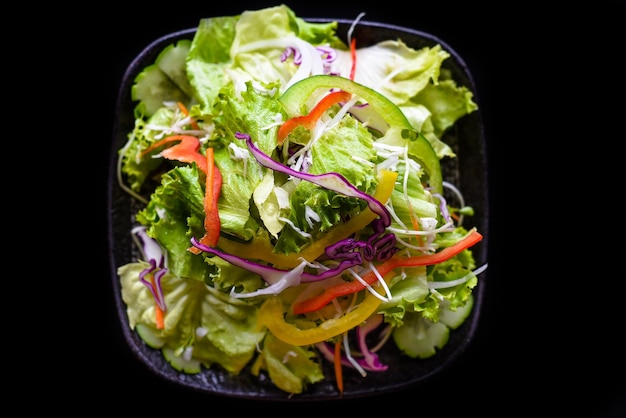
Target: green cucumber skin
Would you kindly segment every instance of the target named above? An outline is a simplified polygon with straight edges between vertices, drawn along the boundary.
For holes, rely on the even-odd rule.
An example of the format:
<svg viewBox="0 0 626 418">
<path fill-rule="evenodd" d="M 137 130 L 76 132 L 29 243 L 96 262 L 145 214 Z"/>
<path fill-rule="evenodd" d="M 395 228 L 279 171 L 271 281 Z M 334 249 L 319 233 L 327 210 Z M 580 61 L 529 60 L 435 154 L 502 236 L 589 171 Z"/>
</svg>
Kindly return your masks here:
<svg viewBox="0 0 626 418">
<path fill-rule="evenodd" d="M 460 307 L 455 311 L 446 308 L 442 310 L 440 314 L 439 321 L 442 322 L 452 329 L 455 329 L 462 325 L 472 311 L 474 303 L 473 295 L 471 295 L 467 301 L 464 306 Z"/>
<path fill-rule="evenodd" d="M 149 327 L 142 324 L 137 324 L 135 328 L 137 333 L 144 342 L 151 348 L 158 349 L 164 346 L 165 341 L 153 333 Z"/>
<path fill-rule="evenodd" d="M 186 360 L 180 356 L 176 355 L 173 349 L 167 348 L 163 348 L 162 351 L 164 357 L 173 368 L 179 371 L 190 374 L 198 374 L 201 370 L 201 363 L 197 360 Z"/>
<path fill-rule="evenodd" d="M 404 353 L 410 357 L 423 359 L 431 357 L 437 353 L 437 349 L 443 348 L 448 342 L 450 334 L 450 328 L 446 325 L 440 322 L 434 322 L 420 318 L 417 327 L 411 326 L 400 327 L 394 331 L 393 338 L 397 345 Z"/>
</svg>

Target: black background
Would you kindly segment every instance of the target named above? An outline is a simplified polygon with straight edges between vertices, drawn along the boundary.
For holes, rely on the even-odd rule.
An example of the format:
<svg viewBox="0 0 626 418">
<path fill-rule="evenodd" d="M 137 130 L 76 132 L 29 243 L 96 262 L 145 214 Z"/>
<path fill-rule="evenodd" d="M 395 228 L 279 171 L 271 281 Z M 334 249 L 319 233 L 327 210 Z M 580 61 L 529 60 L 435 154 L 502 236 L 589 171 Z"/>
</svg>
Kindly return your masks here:
<svg viewBox="0 0 626 418">
<path fill-rule="evenodd" d="M 372 398 L 318 403 L 274 403 L 237 400 L 199 393 L 159 379 L 138 361 L 126 345 L 115 309 L 107 253 L 105 223 L 101 228 L 101 266 L 93 280 L 95 285 L 88 313 L 101 312 L 97 322 L 81 327 L 81 334 L 93 337 L 79 343 L 85 358 L 71 375 L 80 386 L 70 391 L 85 393 L 93 410 L 149 414 L 174 412 L 180 415 L 273 412 L 289 414 L 313 413 L 359 415 L 376 406 L 376 413 L 408 414 L 412 416 L 445 416 L 491 414 L 506 416 L 516 413 L 559 414 L 574 411 L 581 417 L 616 417 L 625 406 L 623 318 L 604 283 L 610 278 L 576 257 L 594 254 L 604 245 L 591 242 L 587 232 L 573 235 L 580 242 L 555 249 L 549 235 L 556 230 L 591 227 L 587 211 L 571 217 L 566 213 L 576 211 L 576 199 L 564 208 L 544 209 L 562 198 L 564 190 L 581 192 L 578 181 L 565 187 L 566 179 L 593 177 L 576 167 L 584 163 L 584 157 L 560 157 L 579 131 L 566 128 L 573 123 L 589 134 L 599 131 L 595 114 L 581 94 L 587 90 L 616 88 L 623 83 L 623 68 L 615 59 L 616 37 L 623 40 L 624 2 L 602 2 L 577 10 L 544 10 L 543 5 L 524 2 L 491 3 L 492 6 L 463 3 L 383 1 L 373 5 L 357 2 L 286 2 L 300 17 L 327 17 L 353 19 L 362 11 L 366 20 L 390 23 L 431 33 L 449 44 L 466 62 L 474 78 L 487 141 L 490 198 L 489 283 L 480 327 L 467 352 L 451 367 L 425 384 L 397 393 Z M 195 27 L 202 17 L 234 15 L 246 10 L 274 6 L 277 2 L 243 2 L 155 5 L 147 3 L 113 12 L 103 5 L 98 8 L 99 17 L 85 24 L 96 46 L 85 52 L 85 72 L 93 74 L 104 118 L 96 140 L 101 184 L 97 184 L 99 217 L 106 220 L 106 181 L 117 90 L 128 64 L 152 41 L 171 32 Z M 607 112 L 610 94 L 594 101 Z M 623 99 L 616 94 L 612 99 L 623 113 Z M 622 330 L 614 326 L 613 313 L 621 316 Z M 597 276 L 603 277 L 598 285 L 588 282 Z M 595 84 L 603 76 L 612 82 Z"/>
</svg>

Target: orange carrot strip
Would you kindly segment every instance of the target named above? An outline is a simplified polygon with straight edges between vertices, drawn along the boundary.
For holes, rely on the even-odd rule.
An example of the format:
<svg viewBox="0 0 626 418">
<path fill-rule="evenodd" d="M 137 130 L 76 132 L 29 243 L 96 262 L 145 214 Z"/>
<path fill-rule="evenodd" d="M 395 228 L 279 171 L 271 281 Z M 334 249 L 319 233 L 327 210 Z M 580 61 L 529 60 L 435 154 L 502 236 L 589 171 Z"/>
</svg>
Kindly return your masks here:
<svg viewBox="0 0 626 418">
<path fill-rule="evenodd" d="M 184 104 L 180 102 L 177 102 L 177 105 L 178 107 L 185 116 L 188 116 L 189 114 L 188 110 Z"/>
<path fill-rule="evenodd" d="M 183 103 L 179 102 L 177 102 L 177 105 L 181 111 L 185 116 L 188 116 L 189 115 L 189 111 L 188 110 Z M 191 123 L 192 127 L 194 130 L 198 130 L 200 129 L 198 125 L 196 120 L 192 120 Z"/>
<path fill-rule="evenodd" d="M 157 329 L 164 329 L 164 312 L 156 302 L 155 304 L 155 320 Z M 154 289 L 156 289 L 156 285 L 154 277 L 154 275 L 151 275 L 150 278 L 153 288 Z"/>
<path fill-rule="evenodd" d="M 334 352 L 334 368 L 335 376 L 337 387 L 340 393 L 343 394 L 343 380 L 342 376 L 341 353 L 341 338 L 335 343 Z"/>
<path fill-rule="evenodd" d="M 163 157 L 172 160 L 177 160 L 182 162 L 191 163 L 195 162 L 199 168 L 205 173 L 207 172 L 206 158 L 200 153 L 198 151 L 201 145 L 199 139 L 193 136 L 187 135 L 172 135 L 161 140 L 153 144 L 141 154 L 142 156 L 165 144 L 175 141 L 179 141 L 181 142 L 164 150 L 160 153 Z"/>
<path fill-rule="evenodd" d="M 155 307 L 155 317 L 156 325 L 157 329 L 164 329 L 164 313 L 162 309 L 157 305 Z"/>
<path fill-rule="evenodd" d="M 308 129 L 312 129 L 319 118 L 332 106 L 340 102 L 349 100 L 352 95 L 348 92 L 339 90 L 332 92 L 322 98 L 309 113 L 308 115 L 298 116 L 286 120 L 280 127 L 278 131 L 278 145 L 282 144 L 289 133 L 299 126 L 302 126 Z"/>
<path fill-rule="evenodd" d="M 404 257 L 397 255 L 375 267 L 380 275 L 384 276 L 392 270 L 398 267 L 413 267 L 431 265 L 437 264 L 449 259 L 483 239 L 482 235 L 473 228 L 472 231 L 461 240 L 437 253 L 410 257 Z M 311 312 L 318 310 L 322 308 L 335 298 L 347 295 L 363 290 L 366 286 L 359 281 L 345 282 L 325 289 L 323 293 L 303 301 L 294 304 L 292 308 L 295 314 L 299 314 Z M 375 283 L 378 279 L 374 272 L 371 271 L 362 277 L 365 282 L 371 285 Z"/>
<path fill-rule="evenodd" d="M 354 80 L 356 69 L 356 39 L 352 37 L 350 45 L 350 50 L 352 62 L 350 74 L 350 80 Z"/>
<path fill-rule="evenodd" d="M 218 209 L 218 201 L 222 184 L 222 178 L 221 173 L 214 161 L 214 151 L 212 147 L 206 149 L 206 164 L 207 168 L 206 183 L 204 203 L 205 217 L 204 221 L 205 233 L 199 242 L 210 247 L 217 245 L 220 235 L 221 226 Z M 188 250 L 195 254 L 198 254 L 202 251 L 195 247 L 190 247 Z"/>
</svg>

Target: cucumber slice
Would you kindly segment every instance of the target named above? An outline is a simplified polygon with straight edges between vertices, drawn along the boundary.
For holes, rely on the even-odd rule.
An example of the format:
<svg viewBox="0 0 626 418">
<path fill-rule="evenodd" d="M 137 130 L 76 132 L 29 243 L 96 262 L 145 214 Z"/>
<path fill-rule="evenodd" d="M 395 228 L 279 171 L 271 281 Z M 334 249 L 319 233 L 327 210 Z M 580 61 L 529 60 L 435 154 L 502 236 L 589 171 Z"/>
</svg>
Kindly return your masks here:
<svg viewBox="0 0 626 418">
<path fill-rule="evenodd" d="M 162 351 L 164 357 L 173 368 L 184 373 L 195 374 L 199 373 L 201 370 L 201 365 L 200 361 L 192 359 L 190 360 L 186 360 L 182 357 L 177 355 L 175 351 L 170 348 L 163 348 Z"/>
<path fill-rule="evenodd" d="M 159 69 L 188 97 L 192 97 L 193 93 L 186 71 L 186 58 L 191 46 L 191 40 L 184 39 L 179 41 L 175 44 L 171 44 L 160 53 L 155 62 Z"/>
<path fill-rule="evenodd" d="M 473 306 L 474 302 L 473 295 L 470 296 L 465 305 L 456 309 L 456 311 L 453 311 L 446 307 L 442 307 L 440 314 L 439 321 L 444 323 L 452 329 L 456 329 L 465 321 L 472 311 Z"/>
<path fill-rule="evenodd" d="M 163 106 L 165 101 L 170 101 L 187 103 L 189 98 L 155 63 L 145 68 L 135 79 L 135 83 L 131 89 L 131 98 L 135 101 L 139 101 L 138 110 L 148 117 L 152 116 L 157 110 Z"/>
<path fill-rule="evenodd" d="M 142 324 L 137 324 L 135 328 L 137 332 L 140 337 L 149 347 L 153 348 L 158 349 L 164 346 L 165 341 L 156 335 L 154 333 L 150 328 Z"/>
<path fill-rule="evenodd" d="M 419 358 L 424 359 L 436 355 L 437 349 L 442 349 L 449 340 L 450 328 L 442 322 L 433 322 L 424 318 L 418 314 L 413 313 L 405 315 L 404 324 L 394 330 L 392 335 L 395 342 L 399 349 L 412 358 Z"/>
</svg>

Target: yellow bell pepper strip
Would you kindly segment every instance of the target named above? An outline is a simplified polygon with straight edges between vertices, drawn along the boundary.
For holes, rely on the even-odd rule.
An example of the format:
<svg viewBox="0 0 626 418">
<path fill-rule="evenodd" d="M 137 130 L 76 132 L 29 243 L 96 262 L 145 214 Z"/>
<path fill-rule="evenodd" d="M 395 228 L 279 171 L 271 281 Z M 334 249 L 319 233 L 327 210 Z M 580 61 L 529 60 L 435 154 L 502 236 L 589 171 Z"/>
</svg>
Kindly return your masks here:
<svg viewBox="0 0 626 418">
<path fill-rule="evenodd" d="M 175 141 L 179 141 L 181 142 L 164 150 L 160 153 L 163 157 L 172 160 L 177 160 L 182 162 L 191 163 L 195 162 L 200 170 L 207 173 L 206 157 L 199 152 L 198 151 L 201 145 L 199 139 L 190 135 L 172 135 L 161 140 L 153 144 L 141 154 L 143 156 L 157 148 Z"/>
<path fill-rule="evenodd" d="M 392 270 L 399 267 L 413 267 L 431 265 L 437 264 L 447 260 L 482 240 L 482 235 L 473 227 L 464 238 L 453 245 L 444 249 L 438 253 L 408 257 L 397 255 L 376 267 L 379 274 L 383 277 Z M 321 294 L 294 304 L 292 309 L 295 314 L 301 314 L 316 311 L 322 308 L 336 298 L 354 293 L 363 290 L 366 286 L 359 281 L 345 282 L 325 289 Z M 365 282 L 370 285 L 374 283 L 378 280 L 377 276 L 372 270 L 362 277 Z"/>
<path fill-rule="evenodd" d="M 297 127 L 302 126 L 309 130 L 313 129 L 320 118 L 330 107 L 338 103 L 349 101 L 352 95 L 350 93 L 343 91 L 334 91 L 323 97 L 307 115 L 293 117 L 285 121 L 279 128 L 277 136 L 278 144 L 282 145 L 287 135 Z"/>
<path fill-rule="evenodd" d="M 329 319 L 323 322 L 315 328 L 301 329 L 293 324 L 286 322 L 284 318 L 285 308 L 281 299 L 277 296 L 273 296 L 267 299 L 261 306 L 258 311 L 257 320 L 260 325 L 264 325 L 275 336 L 285 342 L 297 346 L 310 345 L 331 339 L 363 323 L 367 318 L 373 314 L 381 303 L 381 300 L 368 291 L 362 302 L 352 310 L 341 317 Z"/>
<path fill-rule="evenodd" d="M 205 235 L 198 241 L 207 246 L 213 247 L 217 244 L 220 236 L 221 226 L 218 209 L 218 201 L 220 194 L 222 183 L 222 178 L 221 173 L 214 161 L 214 151 L 212 147 L 206 148 L 206 165 L 207 167 L 204 203 L 205 218 L 204 219 Z M 190 247 L 188 250 L 195 254 L 198 254 L 202 251 L 195 247 Z"/>
<path fill-rule="evenodd" d="M 231 240 L 222 235 L 219 239 L 217 246 L 227 253 L 234 254 L 243 254 L 247 259 L 254 260 L 262 260 L 272 264 L 277 267 L 288 268 L 294 268 L 302 262 L 297 258 L 302 256 L 299 254 L 282 254 L 273 252 L 273 246 L 269 240 L 254 238 L 249 243 L 244 243 Z"/>
<path fill-rule="evenodd" d="M 275 267 L 292 268 L 298 266 L 303 258 L 311 262 L 323 254 L 326 247 L 363 229 L 377 217 L 367 206 L 364 210 L 344 223 L 333 227 L 325 234 L 298 253 L 286 255 L 272 252 L 272 246 L 267 240 L 254 240 L 250 243 L 241 243 L 230 240 L 222 236 L 219 240 L 218 247 L 231 254 L 245 254 L 246 258 L 262 260 L 272 263 Z M 378 174 L 378 186 L 373 196 L 377 200 L 383 203 L 387 202 L 393 191 L 398 173 L 388 170 L 381 170 Z"/>
</svg>

